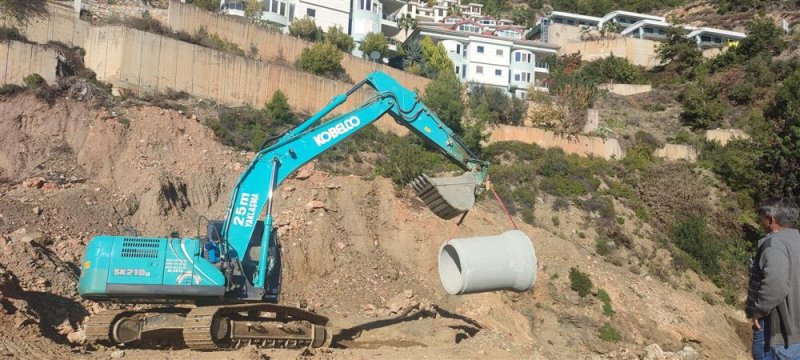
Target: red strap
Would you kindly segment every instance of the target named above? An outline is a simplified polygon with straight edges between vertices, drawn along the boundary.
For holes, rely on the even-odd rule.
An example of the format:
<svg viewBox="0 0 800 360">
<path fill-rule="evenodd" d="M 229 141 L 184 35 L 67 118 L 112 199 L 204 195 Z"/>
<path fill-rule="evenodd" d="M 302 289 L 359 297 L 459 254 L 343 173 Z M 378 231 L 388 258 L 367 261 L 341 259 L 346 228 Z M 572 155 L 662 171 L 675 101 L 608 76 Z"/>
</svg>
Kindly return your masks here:
<svg viewBox="0 0 800 360">
<path fill-rule="evenodd" d="M 494 189 L 491 185 L 489 186 L 498 204 L 504 211 L 515 230 L 519 230 L 513 219 L 510 213 L 499 196 Z"/>
</svg>

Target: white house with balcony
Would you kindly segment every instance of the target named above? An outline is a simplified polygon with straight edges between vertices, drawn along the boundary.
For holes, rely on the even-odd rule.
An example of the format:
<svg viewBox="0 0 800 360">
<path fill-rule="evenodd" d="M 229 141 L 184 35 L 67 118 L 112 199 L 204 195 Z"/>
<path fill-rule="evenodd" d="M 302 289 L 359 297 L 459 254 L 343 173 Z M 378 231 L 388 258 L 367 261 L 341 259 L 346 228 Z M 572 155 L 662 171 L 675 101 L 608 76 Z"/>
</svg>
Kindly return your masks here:
<svg viewBox="0 0 800 360">
<path fill-rule="evenodd" d="M 361 41 L 368 33 L 382 33 L 391 38 L 399 33 L 398 15 L 406 6 L 406 1 L 396 0 L 262 0 L 263 10 L 260 19 L 275 25 L 288 33 L 288 25 L 296 19 L 306 17 L 310 18 L 325 31 L 330 27 L 339 27 L 356 41 Z M 245 0 L 221 0 L 221 8 L 223 12 L 232 15 L 245 16 Z M 390 45 L 392 49 L 396 50 L 396 46 Z M 354 52 L 358 52 L 357 48 Z"/>
<path fill-rule="evenodd" d="M 477 17 L 482 15 L 483 4 L 475 3 L 461 4 L 460 0 L 437 0 L 433 6 L 429 6 L 428 0 L 407 0 L 407 8 L 402 12 L 409 14 L 419 22 L 442 22 L 447 17 L 453 15 L 461 15 L 469 17 Z"/>
<path fill-rule="evenodd" d="M 609 13 L 601 17 L 597 17 L 558 11 L 554 11 L 538 20 L 535 37 L 543 42 L 554 43 L 562 45 L 566 42 L 574 42 L 583 41 L 577 36 L 581 33 L 580 28 L 602 28 L 607 24 L 614 23 L 620 30 L 619 36 L 658 41 L 665 41 L 667 29 L 674 25 L 666 21 L 665 17 L 618 10 Z M 678 25 L 688 31 L 687 37 L 695 40 L 699 48 L 703 49 L 715 47 L 722 47 L 732 42 L 740 41 L 746 37 L 744 33 L 727 30 L 704 27 L 695 27 L 687 25 Z M 552 28 L 558 28 L 555 32 Z"/>
<path fill-rule="evenodd" d="M 453 26 L 422 24 L 413 35 L 420 38 L 428 36 L 435 42 L 443 45 L 455 67 L 454 71 L 462 82 L 479 84 L 501 88 L 518 97 L 525 97 L 529 89 L 548 91 L 546 81 L 549 77 L 549 69 L 545 59 L 550 56 L 557 54 L 558 46 L 533 41 L 523 40 L 523 36 L 495 36 L 498 30 L 488 33 L 480 30 L 480 27 L 473 22 L 466 22 Z M 468 28 L 478 27 L 478 31 L 458 30 Z"/>
</svg>

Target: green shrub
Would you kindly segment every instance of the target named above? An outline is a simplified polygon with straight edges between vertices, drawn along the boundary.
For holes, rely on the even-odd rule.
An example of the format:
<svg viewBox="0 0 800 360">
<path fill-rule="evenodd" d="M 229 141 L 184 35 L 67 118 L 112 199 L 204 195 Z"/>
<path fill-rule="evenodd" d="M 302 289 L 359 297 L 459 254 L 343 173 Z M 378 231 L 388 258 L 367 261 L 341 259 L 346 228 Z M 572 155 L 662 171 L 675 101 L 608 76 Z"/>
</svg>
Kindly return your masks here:
<svg viewBox="0 0 800 360">
<path fill-rule="evenodd" d="M 570 270 L 569 276 L 571 284 L 571 289 L 577 292 L 580 297 L 584 297 L 588 295 L 593 286 L 592 282 L 588 275 L 573 267 Z"/>
<path fill-rule="evenodd" d="M 608 323 L 605 323 L 599 330 L 598 335 L 601 340 L 608 342 L 612 342 L 616 343 L 622 340 L 622 336 L 616 328 L 612 326 Z"/>
<path fill-rule="evenodd" d="M 345 76 L 345 71 L 341 65 L 343 55 L 335 45 L 328 43 L 318 43 L 309 48 L 304 48 L 301 53 L 295 64 L 298 69 L 309 72 L 316 75 L 321 75 L 337 79 Z"/>
<path fill-rule="evenodd" d="M 215 11 L 219 10 L 220 2 L 216 0 L 187 0 L 187 3 L 189 3 L 193 4 L 198 7 L 208 11 Z"/>
<path fill-rule="evenodd" d="M 11 95 L 22 92 L 25 88 L 15 84 L 8 84 L 0 86 L 0 96 Z"/>
<path fill-rule="evenodd" d="M 447 170 L 453 170 L 455 166 L 442 155 L 437 152 L 426 151 L 422 145 L 412 142 L 405 138 L 395 138 L 391 143 L 386 145 L 384 149 L 386 156 L 378 162 L 376 169 L 378 175 L 390 178 L 396 186 L 404 186 L 423 173 L 432 173 Z"/>
<path fill-rule="evenodd" d="M 453 72 L 443 72 L 426 86 L 423 102 L 429 108 L 449 127 L 458 135 L 463 135 L 464 129 L 461 120 L 464 113 L 464 104 L 462 100 L 462 90 L 461 83 Z"/>
<path fill-rule="evenodd" d="M 602 310 L 603 308 L 603 314 L 610 317 L 614 315 L 615 313 L 612 306 L 610 297 L 606 291 L 602 289 L 598 289 L 597 296 L 599 300 L 603 303 Z"/>
<path fill-rule="evenodd" d="M 679 95 L 678 100 L 683 106 L 683 110 L 680 115 L 680 119 L 683 124 L 689 126 L 694 129 L 708 129 L 718 127 L 723 119 L 724 107 L 720 101 L 718 92 L 714 87 L 707 85 L 699 85 L 691 84 Z"/>
<path fill-rule="evenodd" d="M 289 35 L 311 42 L 317 42 L 323 39 L 323 30 L 315 24 L 314 20 L 306 16 L 302 18 L 293 20 L 289 27 Z"/>
<path fill-rule="evenodd" d="M 575 197 L 587 194 L 588 192 L 584 184 L 580 181 L 575 179 L 562 176 L 557 176 L 553 177 L 543 178 L 540 183 L 540 189 L 545 192 L 553 195 L 560 196 Z"/>
<path fill-rule="evenodd" d="M 611 249 L 607 240 L 603 238 L 598 238 L 595 243 L 595 250 L 598 255 L 603 256 L 608 255 L 611 251 Z"/>
<path fill-rule="evenodd" d="M 6 41 L 11 40 L 15 41 L 28 42 L 27 38 L 18 31 L 18 29 L 11 27 L 0 26 L 0 41 Z"/>
<path fill-rule="evenodd" d="M 36 73 L 24 77 L 23 81 L 26 87 L 31 90 L 36 90 L 44 86 L 47 86 L 47 83 L 43 77 Z"/>
<path fill-rule="evenodd" d="M 208 33 L 205 27 L 200 27 L 193 38 L 192 42 L 204 47 L 206 47 L 238 56 L 245 56 L 245 51 L 243 50 L 236 44 L 220 37 L 216 34 Z"/>
<path fill-rule="evenodd" d="M 383 33 L 370 33 L 365 36 L 360 45 L 359 48 L 363 53 L 364 58 L 370 59 L 371 54 L 374 50 L 379 53 L 381 59 L 388 55 L 389 46 L 388 41 L 386 37 Z"/>
<path fill-rule="evenodd" d="M 719 273 L 719 265 L 718 260 L 721 254 L 723 244 L 712 234 L 708 231 L 705 218 L 701 217 L 693 217 L 675 224 L 672 229 L 671 236 L 673 241 L 676 246 L 690 255 L 698 262 L 701 271 L 712 278 L 716 277 Z"/>
<path fill-rule="evenodd" d="M 295 125 L 297 122 L 297 116 L 292 111 L 287 98 L 281 90 L 276 90 L 270 101 L 266 103 L 264 107 L 267 117 L 275 123 L 279 125 Z"/>
<path fill-rule="evenodd" d="M 551 219 L 554 226 L 559 226 L 560 224 L 560 220 L 558 216 L 557 215 L 553 215 Z"/>
<path fill-rule="evenodd" d="M 353 38 L 343 31 L 340 26 L 330 26 L 324 36 L 325 41 L 335 45 L 338 49 L 344 52 L 349 53 L 354 49 L 355 45 Z"/>
<path fill-rule="evenodd" d="M 469 96 L 469 105 L 477 117 L 491 124 L 521 125 L 527 112 L 527 102 L 515 97 L 509 97 L 505 91 L 495 87 L 489 87 L 478 84 L 470 87 Z"/>
<path fill-rule="evenodd" d="M 628 84 L 637 84 L 646 82 L 645 72 L 644 67 L 630 63 L 625 57 L 617 57 L 612 54 L 605 58 L 587 62 L 581 66 L 578 75 L 583 78 L 585 82 L 597 84 L 610 82 Z"/>
</svg>

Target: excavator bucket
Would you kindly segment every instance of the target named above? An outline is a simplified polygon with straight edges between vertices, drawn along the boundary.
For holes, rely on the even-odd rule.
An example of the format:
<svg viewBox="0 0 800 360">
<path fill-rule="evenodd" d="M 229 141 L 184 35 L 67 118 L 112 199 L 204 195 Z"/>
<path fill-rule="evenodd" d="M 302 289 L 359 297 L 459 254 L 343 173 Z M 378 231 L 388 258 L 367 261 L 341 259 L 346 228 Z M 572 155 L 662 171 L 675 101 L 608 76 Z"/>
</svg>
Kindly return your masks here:
<svg viewBox="0 0 800 360">
<path fill-rule="evenodd" d="M 410 184 L 412 188 L 416 193 L 435 214 L 444 219 L 451 219 L 469 210 L 475 204 L 475 198 L 476 178 L 473 173 L 467 172 L 460 176 L 432 178 L 424 174 L 413 180 Z"/>
</svg>

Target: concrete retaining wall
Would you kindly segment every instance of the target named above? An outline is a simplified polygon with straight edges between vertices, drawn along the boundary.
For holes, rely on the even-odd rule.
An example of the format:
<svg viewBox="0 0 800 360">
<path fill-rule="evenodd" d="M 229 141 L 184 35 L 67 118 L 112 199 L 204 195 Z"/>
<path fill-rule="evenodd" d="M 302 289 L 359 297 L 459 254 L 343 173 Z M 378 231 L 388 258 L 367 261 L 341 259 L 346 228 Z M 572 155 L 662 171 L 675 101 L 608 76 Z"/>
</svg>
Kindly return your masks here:
<svg viewBox="0 0 800 360">
<path fill-rule="evenodd" d="M 698 155 L 697 149 L 693 146 L 689 145 L 671 144 L 667 144 L 660 149 L 656 149 L 655 155 L 659 157 L 674 161 L 679 160 L 683 160 L 691 162 L 696 162 Z"/>
<path fill-rule="evenodd" d="M 750 139 L 750 136 L 743 131 L 739 129 L 715 129 L 711 130 L 707 130 L 705 134 L 706 141 L 715 141 L 719 143 L 724 146 L 729 142 L 733 140 L 745 140 Z"/>
<path fill-rule="evenodd" d="M 624 156 L 619 143 L 616 139 L 608 139 L 604 140 L 599 137 L 595 137 L 579 135 L 572 137 L 561 136 L 551 131 L 537 128 L 523 127 L 518 127 L 501 125 L 490 129 L 491 133 L 489 143 L 504 141 L 518 141 L 530 144 L 535 144 L 545 148 L 559 147 L 567 153 L 583 156 L 595 156 L 607 159 L 615 158 L 620 159 Z"/>
<path fill-rule="evenodd" d="M 50 41 L 55 41 L 78 46 L 82 46 L 88 33 L 90 28 L 89 24 L 79 19 L 79 15 L 74 10 L 70 4 L 49 2 L 49 6 L 50 16 L 46 18 L 39 18 L 33 19 L 30 23 L 25 26 L 20 26 L 10 21 L 0 19 L 0 25 L 7 27 L 15 27 L 19 28 L 21 33 L 30 41 L 40 43 L 46 43 Z"/>
<path fill-rule="evenodd" d="M 169 89 L 186 92 L 194 96 L 211 99 L 227 105 L 235 106 L 245 104 L 260 107 L 278 90 L 284 91 L 294 109 L 307 112 L 315 112 L 325 106 L 332 97 L 349 89 L 353 85 L 323 78 L 282 65 L 257 61 L 217 51 L 154 34 L 123 27 L 93 28 L 86 44 L 86 65 L 97 73 L 99 79 L 109 82 L 115 86 L 135 91 L 151 92 Z M 343 108 L 350 109 L 370 95 L 367 90 L 354 93 Z"/>
<path fill-rule="evenodd" d="M 245 19 L 235 16 L 229 16 L 208 12 L 191 5 L 172 0 L 169 7 L 169 26 L 176 31 L 182 31 L 193 34 L 203 26 L 210 33 L 214 33 L 236 44 L 246 51 L 254 45 L 258 50 L 258 55 L 262 60 L 269 61 L 292 63 L 299 57 L 303 49 L 314 44 L 290 36 L 265 29 L 249 22 Z M 397 80 L 408 89 L 418 89 L 422 92 L 428 83 L 428 79 L 356 57 L 346 53 L 341 64 L 354 83 L 362 80 L 368 73 L 379 70 L 387 73 Z"/>
<path fill-rule="evenodd" d="M 661 64 L 657 58 L 656 47 L 658 42 L 649 40 L 624 37 L 622 38 L 577 42 L 571 43 L 569 42 L 562 44 L 561 53 L 568 54 L 580 52 L 584 61 L 590 61 L 609 57 L 612 53 L 618 57 L 624 57 L 634 64 L 643 66 L 649 69 Z"/>
<path fill-rule="evenodd" d="M 603 89 L 615 94 L 623 96 L 628 96 L 648 92 L 652 90 L 652 86 L 648 84 L 643 85 L 631 84 L 601 84 L 598 88 Z"/>
<path fill-rule="evenodd" d="M 56 82 L 57 54 L 53 51 L 34 44 L 30 44 L 16 41 L 5 41 L 0 43 L 0 64 L 4 64 L 0 68 L 0 85 L 11 84 L 24 85 L 23 79 L 28 75 L 36 73 L 40 75 L 50 84 Z"/>
</svg>

